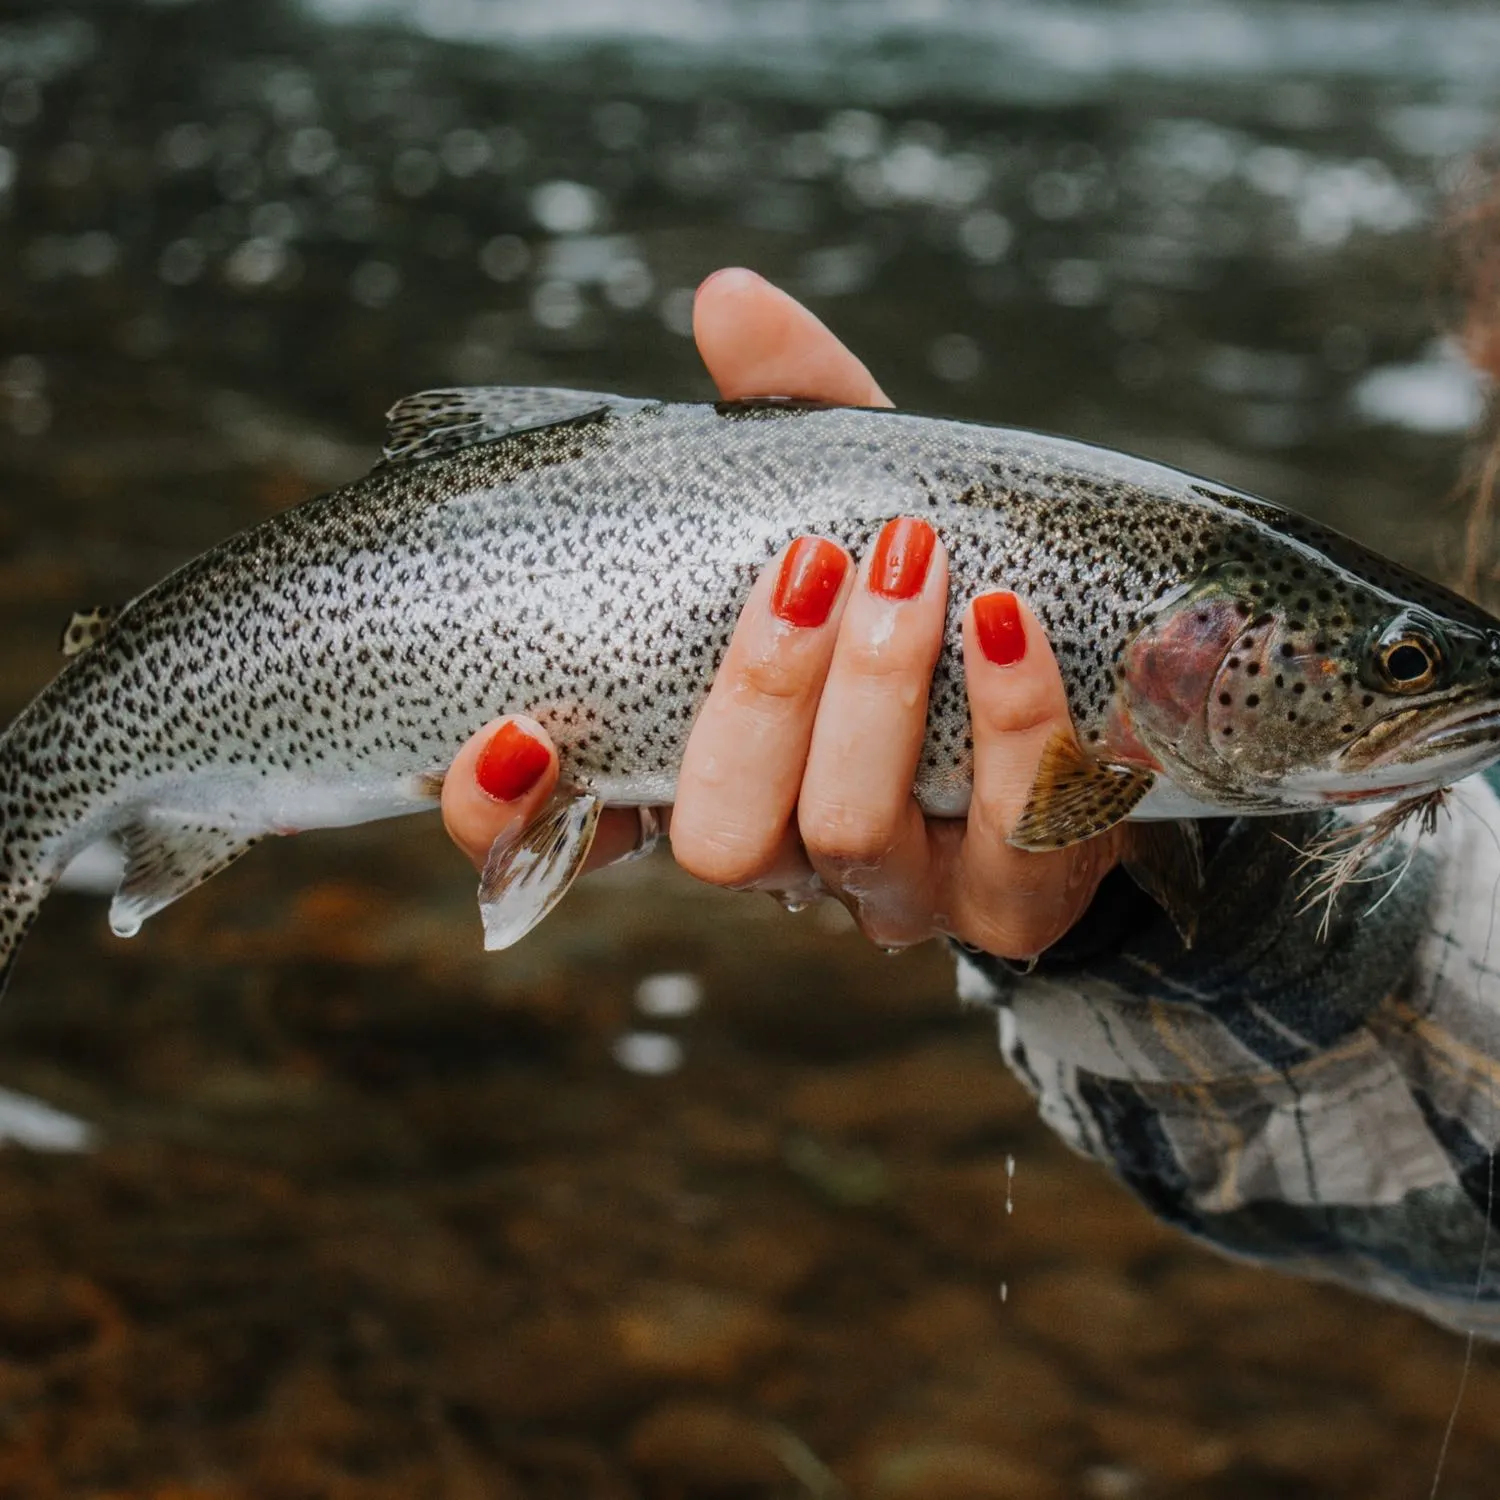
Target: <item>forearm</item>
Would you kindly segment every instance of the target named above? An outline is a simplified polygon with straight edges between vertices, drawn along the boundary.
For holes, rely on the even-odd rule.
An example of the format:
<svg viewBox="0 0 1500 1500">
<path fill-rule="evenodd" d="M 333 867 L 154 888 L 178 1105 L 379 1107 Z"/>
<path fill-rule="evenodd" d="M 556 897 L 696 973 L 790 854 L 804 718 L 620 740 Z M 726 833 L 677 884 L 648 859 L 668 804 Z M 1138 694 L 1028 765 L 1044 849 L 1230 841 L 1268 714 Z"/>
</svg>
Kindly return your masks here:
<svg viewBox="0 0 1500 1500">
<path fill-rule="evenodd" d="M 1230 1251 L 1349 1281 L 1417 1306 L 1446 1321 L 1488 1328 L 1500 1310 L 1500 1280 L 1475 1292 L 1488 1225 L 1491 1151 L 1500 1135 L 1500 991 L 1489 968 L 1494 892 L 1500 877 L 1500 803 L 1477 781 L 1455 796 L 1449 821 L 1414 850 L 1393 844 L 1365 872 L 1375 880 L 1346 889 L 1323 936 L 1321 909 L 1306 909 L 1297 848 L 1316 833 L 1316 819 L 1246 820 L 1223 831 L 1210 861 L 1200 940 L 1185 953 L 1167 921 L 1119 886 L 1107 891 L 1073 939 L 1024 977 L 983 956 L 961 955 L 961 993 L 1000 1006 L 1002 1047 L 1013 1068 L 1037 1096 L 1043 1115 L 1075 1148 L 1106 1163 L 1160 1215 Z"/>
</svg>

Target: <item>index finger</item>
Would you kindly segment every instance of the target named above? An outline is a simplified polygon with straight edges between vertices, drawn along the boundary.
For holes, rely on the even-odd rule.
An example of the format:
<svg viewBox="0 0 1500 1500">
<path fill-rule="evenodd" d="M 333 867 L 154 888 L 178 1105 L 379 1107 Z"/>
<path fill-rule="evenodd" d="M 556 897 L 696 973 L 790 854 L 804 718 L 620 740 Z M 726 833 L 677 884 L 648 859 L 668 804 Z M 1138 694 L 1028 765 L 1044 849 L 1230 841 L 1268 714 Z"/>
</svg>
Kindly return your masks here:
<svg viewBox="0 0 1500 1500">
<path fill-rule="evenodd" d="M 892 406 L 865 366 L 811 312 L 786 293 L 747 268 L 725 268 L 701 283 L 694 304 L 694 332 L 701 357 L 725 400 L 772 396 L 802 398 L 836 405 Z"/>
</svg>

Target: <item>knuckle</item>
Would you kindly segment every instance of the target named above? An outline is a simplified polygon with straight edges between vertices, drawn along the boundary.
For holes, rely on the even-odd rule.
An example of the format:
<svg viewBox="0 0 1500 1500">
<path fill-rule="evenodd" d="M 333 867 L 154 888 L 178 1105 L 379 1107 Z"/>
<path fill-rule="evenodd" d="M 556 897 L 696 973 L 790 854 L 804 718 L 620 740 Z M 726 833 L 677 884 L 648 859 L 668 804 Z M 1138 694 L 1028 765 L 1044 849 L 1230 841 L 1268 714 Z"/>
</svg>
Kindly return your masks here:
<svg viewBox="0 0 1500 1500">
<path fill-rule="evenodd" d="M 807 699 L 813 687 L 813 677 L 802 653 L 785 652 L 774 650 L 748 657 L 739 664 L 732 686 L 735 699 L 742 703 L 746 700 L 766 700 L 777 705 L 798 703 Z"/>
<path fill-rule="evenodd" d="M 861 631 L 847 633 L 839 642 L 840 666 L 855 676 L 883 685 L 894 679 L 923 676 L 931 672 L 930 661 L 934 653 L 922 643 L 899 631 L 883 640 Z"/>
<path fill-rule="evenodd" d="M 819 801 L 799 811 L 799 830 L 810 855 L 834 865 L 872 864 L 889 853 L 895 841 L 896 826 L 888 811 L 859 803 L 839 801 Z"/>
<path fill-rule="evenodd" d="M 973 912 L 961 926 L 957 935 L 963 940 L 986 951 L 1008 959 L 1021 960 L 1038 956 L 1060 938 L 1068 928 L 1053 919 L 1044 919 L 1034 909 L 1013 908 L 1003 913 Z"/>
<path fill-rule="evenodd" d="M 690 875 L 709 884 L 732 887 L 751 884 L 767 871 L 774 855 L 777 839 L 757 829 L 721 823 L 709 828 L 694 827 L 674 822 L 670 835 L 673 858 Z"/>
<path fill-rule="evenodd" d="M 1075 850 L 1021 856 L 1008 863 L 1002 884 L 966 889 L 959 904 L 960 918 L 956 935 L 994 954 L 1013 959 L 1036 957 L 1063 937 L 1080 917 L 1106 867 L 1084 845 Z"/>
<path fill-rule="evenodd" d="M 990 779 L 986 778 L 986 785 L 976 783 L 967 817 L 968 828 L 971 835 L 981 841 L 990 844 L 1005 844 L 1017 819 L 1017 811 L 1006 795 L 1014 790 L 1010 788 L 1004 790 L 989 783 Z"/>
<path fill-rule="evenodd" d="M 1032 735 L 1043 729 L 1052 730 L 1063 726 L 1064 721 L 1053 694 L 1038 687 L 1023 687 L 1010 691 L 1003 691 L 996 694 L 979 694 L 972 707 L 976 734 L 982 736 Z"/>
</svg>

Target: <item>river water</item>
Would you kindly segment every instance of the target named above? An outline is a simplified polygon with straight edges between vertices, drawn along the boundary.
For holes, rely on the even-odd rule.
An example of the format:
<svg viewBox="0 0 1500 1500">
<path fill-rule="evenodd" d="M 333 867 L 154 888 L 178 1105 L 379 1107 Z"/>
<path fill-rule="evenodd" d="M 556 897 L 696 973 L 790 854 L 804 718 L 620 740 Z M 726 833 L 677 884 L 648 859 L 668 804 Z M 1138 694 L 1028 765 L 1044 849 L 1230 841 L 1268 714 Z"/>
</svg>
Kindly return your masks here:
<svg viewBox="0 0 1500 1500">
<path fill-rule="evenodd" d="M 518 950 L 482 956 L 470 877 L 428 819 L 266 847 L 122 944 L 87 891 L 50 903 L 0 1011 L 0 1083 L 63 1114 L 1 1101 L 0 1206 L 0 1496 L 824 1496 L 886 1500 L 1427 1495 L 1464 1360 L 1462 1343 L 1392 1309 L 1218 1260 L 1171 1233 L 1048 1137 L 996 1055 L 990 1019 L 958 1008 L 942 953 L 879 956 L 825 908 L 801 915 L 694 886 L 662 860 L 594 880 Z M 1062 431 L 1192 467 L 1324 517 L 1430 572 L 1456 569 L 1463 507 L 1453 496 L 1484 393 L 1442 339 L 1452 310 L 1435 223 L 1500 107 L 1500 21 L 1489 7 L 1343 4 L 747 3 L 468 0 L 6 4 L 0 20 L 0 713 L 8 717 L 54 672 L 59 628 L 76 607 L 126 597 L 238 527 L 363 470 L 394 398 L 432 383 L 546 383 L 685 397 L 707 394 L 687 333 L 692 286 L 721 263 L 750 263 L 811 302 L 906 407 Z M 1480 1350 L 1457 1416 L 1441 1494 L 1492 1495 L 1500 1364 Z"/>
</svg>

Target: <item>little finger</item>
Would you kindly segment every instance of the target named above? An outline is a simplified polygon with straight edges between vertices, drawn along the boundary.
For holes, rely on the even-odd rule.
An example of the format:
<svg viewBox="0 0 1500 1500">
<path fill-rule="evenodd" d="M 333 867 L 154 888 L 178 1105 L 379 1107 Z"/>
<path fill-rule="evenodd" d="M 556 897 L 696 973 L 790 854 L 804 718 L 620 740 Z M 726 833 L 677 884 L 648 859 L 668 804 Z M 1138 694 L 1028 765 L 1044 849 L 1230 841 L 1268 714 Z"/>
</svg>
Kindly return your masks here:
<svg viewBox="0 0 1500 1500">
<path fill-rule="evenodd" d="M 949 872 L 947 902 L 952 933 L 986 950 L 1015 958 L 1033 957 L 1061 937 L 1082 914 L 1104 874 L 1115 861 L 1117 840 L 1110 834 L 1061 850 L 1038 854 L 1016 849 L 1005 842 L 1027 802 L 1044 746 L 1055 732 L 1073 733 L 1062 677 L 1044 631 L 1030 610 L 1010 591 L 993 591 L 974 600 L 964 621 L 964 652 L 974 744 L 973 793 L 964 837 Z"/>
</svg>

